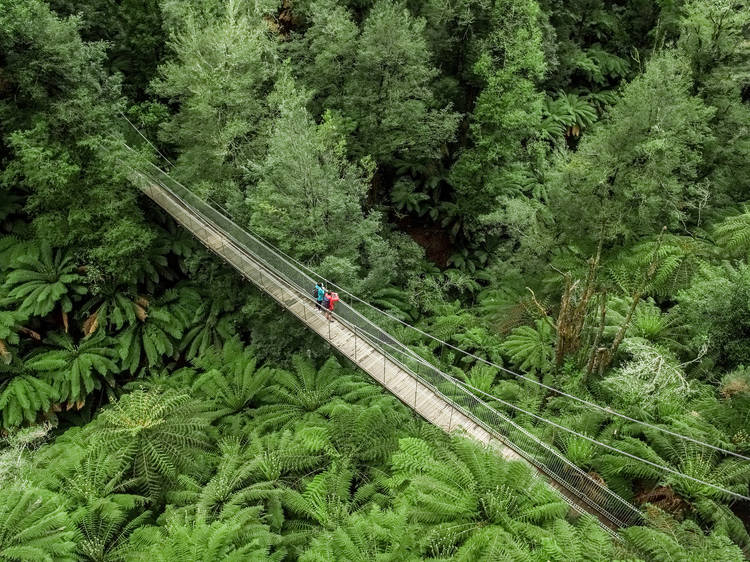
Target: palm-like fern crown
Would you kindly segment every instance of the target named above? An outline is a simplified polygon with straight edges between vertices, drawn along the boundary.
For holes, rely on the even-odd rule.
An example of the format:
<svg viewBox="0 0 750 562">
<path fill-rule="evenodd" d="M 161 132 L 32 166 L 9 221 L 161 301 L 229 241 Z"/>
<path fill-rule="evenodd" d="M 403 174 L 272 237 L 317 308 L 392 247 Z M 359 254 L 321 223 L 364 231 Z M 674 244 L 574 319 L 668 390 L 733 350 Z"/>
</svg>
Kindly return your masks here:
<svg viewBox="0 0 750 562">
<path fill-rule="evenodd" d="M 158 495 L 164 481 L 173 481 L 179 474 L 193 471 L 200 461 L 203 452 L 211 448 L 210 425 L 205 412 L 205 406 L 188 395 L 169 390 L 163 393 L 153 391 L 147 392 L 138 390 L 126 395 L 100 414 L 97 420 L 94 437 L 96 444 L 108 453 L 122 455 L 130 468 L 130 476 L 143 479 L 148 492 L 153 496 Z"/>
<path fill-rule="evenodd" d="M 203 355 L 201 359 L 196 360 L 195 365 L 208 369 L 193 384 L 193 392 L 197 391 L 214 400 L 218 407 L 236 413 L 251 405 L 259 393 L 267 384 L 273 373 L 270 369 L 265 369 L 256 370 L 256 361 L 252 349 L 246 347 L 236 338 L 227 342 L 223 347 L 220 354 L 212 353 Z M 219 368 L 214 367 L 218 364 Z"/>
<path fill-rule="evenodd" d="M 669 466 L 686 475 L 709 482 L 740 494 L 747 495 L 750 482 L 750 463 L 734 458 L 722 458 L 719 453 L 697 444 L 674 437 L 655 430 L 646 428 L 641 430 L 646 441 L 632 437 L 626 437 L 619 446 L 625 451 L 660 465 Z M 680 496 L 693 500 L 708 498 L 727 501 L 732 498 L 726 493 L 691 480 L 659 470 L 653 467 L 623 456 L 607 455 L 603 470 L 614 472 L 671 486 Z"/>
<path fill-rule="evenodd" d="M 501 346 L 502 350 L 519 369 L 545 372 L 551 364 L 554 353 L 554 334 L 551 326 L 543 320 L 537 320 L 534 327 L 526 326 L 515 328 Z"/>
<path fill-rule="evenodd" d="M 652 521 L 651 526 L 634 527 L 622 530 L 621 535 L 629 552 L 646 560 L 665 561 L 719 560 L 729 562 L 739 562 L 746 559 L 741 550 L 728 537 L 717 531 L 708 536 L 692 521 L 679 522 L 660 510 L 653 508 L 648 510 Z"/>
<path fill-rule="evenodd" d="M 294 372 L 278 370 L 273 372 L 272 379 L 274 383 L 264 395 L 264 401 L 271 403 L 256 409 L 255 417 L 258 429 L 262 431 L 293 426 L 300 422 L 315 423 L 324 421 L 327 412 L 336 403 L 344 399 L 365 402 L 375 397 L 381 397 L 381 390 L 357 376 L 346 374 L 336 360 L 331 358 L 318 371 L 311 361 L 299 355 L 292 357 Z"/>
<path fill-rule="evenodd" d="M 54 403 L 59 399 L 58 391 L 51 385 L 33 374 L 18 358 L 14 357 L 8 365 L 0 360 L 0 425 L 5 428 L 15 427 L 25 422 L 33 423 L 41 412 L 49 411 Z"/>
<path fill-rule="evenodd" d="M 717 243 L 729 256 L 736 257 L 747 257 L 750 253 L 750 208 L 744 207 L 741 214 L 728 217 L 716 226 L 714 230 L 714 235 Z"/>
<path fill-rule="evenodd" d="M 130 520 L 126 511 L 115 509 L 109 509 L 105 506 L 98 505 L 84 510 L 73 518 L 77 527 L 76 539 L 77 553 L 81 559 L 96 562 L 121 562 L 129 552 L 128 537 L 137 529 L 148 522 L 151 516 L 151 512 L 146 510 Z"/>
<path fill-rule="evenodd" d="M 272 557 L 269 553 L 271 545 L 278 543 L 278 537 L 269 531 L 268 526 L 261 521 L 260 508 L 244 508 L 232 512 L 231 516 L 209 522 L 201 517 L 179 512 L 170 513 L 167 517 L 164 525 L 159 527 L 145 527 L 137 530 L 131 535 L 125 561 L 139 562 L 145 560 L 157 562 L 214 562 L 220 560 L 226 562 L 262 562 L 280 560 L 286 553 L 281 549 L 276 550 Z"/>
<path fill-rule="evenodd" d="M 113 375 L 120 371 L 115 361 L 117 353 L 111 346 L 110 338 L 100 331 L 76 343 L 69 334 L 52 333 L 44 343 L 58 348 L 36 354 L 27 361 L 27 368 L 46 374 L 45 378 L 56 390 L 61 400 L 72 402 L 83 402 L 88 394 L 101 387 L 102 380 L 106 381 L 111 388 L 115 385 Z"/>
<path fill-rule="evenodd" d="M 416 530 L 408 524 L 406 510 L 392 511 L 384 511 L 374 505 L 369 511 L 353 513 L 339 528 L 324 532 L 314 539 L 310 547 L 299 558 L 300 562 L 318 562 L 323 560 L 335 562 L 415 562 L 423 559 L 411 549 L 416 542 Z"/>
<path fill-rule="evenodd" d="M 364 469 L 384 463 L 398 446 L 399 428 L 406 420 L 407 414 L 401 408 L 393 408 L 393 404 L 363 406 L 348 404 L 338 404 L 331 410 L 329 422 L 320 428 L 326 439 L 326 448 L 347 459 L 356 466 L 360 466 Z"/>
<path fill-rule="evenodd" d="M 281 491 L 273 480 L 264 480 L 262 472 L 258 469 L 256 459 L 249 455 L 247 449 L 239 440 L 231 439 L 221 443 L 220 448 L 221 458 L 214 475 L 205 484 L 187 475 L 178 476 L 178 488 L 169 492 L 167 496 L 167 500 L 177 505 L 187 506 L 187 509 L 208 521 L 221 518 L 225 510 L 232 510 L 261 503 L 268 504 L 278 512 L 280 508 L 279 498 Z M 282 525 L 280 520 L 278 526 Z"/>
<path fill-rule="evenodd" d="M 84 327 L 84 333 L 88 334 L 94 331 L 101 325 L 107 333 L 135 324 L 138 318 L 145 318 L 147 314 L 146 308 L 140 303 L 136 301 L 134 288 L 108 282 L 97 288 L 95 294 L 82 306 L 81 311 L 85 316 Z"/>
<path fill-rule="evenodd" d="M 356 507 L 351 494 L 354 472 L 344 463 L 334 463 L 325 471 L 316 475 L 307 482 L 302 492 L 290 488 L 284 489 L 283 506 L 294 516 L 302 520 L 303 524 L 318 526 L 328 530 L 332 530 L 342 523 Z M 292 527 L 299 526 L 292 523 Z"/>
<path fill-rule="evenodd" d="M 655 268 L 645 288 L 648 294 L 664 297 L 676 294 L 680 290 L 687 287 L 696 273 L 704 266 L 715 251 L 709 244 L 692 237 L 667 234 L 660 239 L 639 243 L 632 248 L 626 256 L 618 255 L 616 261 L 607 267 L 610 281 L 627 296 L 640 289 L 646 275 L 651 267 Z"/>
<path fill-rule="evenodd" d="M 95 449 L 87 452 L 79 460 L 57 474 L 51 474 L 46 483 L 47 487 L 65 494 L 68 498 L 71 509 L 87 513 L 95 508 L 110 513 L 133 510 L 146 504 L 146 497 L 128 492 L 136 488 L 142 483 L 140 478 L 127 478 L 126 473 L 128 466 L 122 457 Z"/>
<path fill-rule="evenodd" d="M 223 299 L 213 299 L 201 303 L 190 323 L 193 327 L 186 331 L 181 343 L 186 357 L 192 359 L 205 354 L 212 349 L 221 350 L 226 341 L 236 334 L 235 323 L 237 316 Z"/>
<path fill-rule="evenodd" d="M 140 321 L 132 325 L 118 335 L 119 354 L 124 368 L 134 373 L 144 361 L 150 367 L 156 366 L 163 356 L 174 357 L 178 354 L 180 340 L 193 317 L 193 312 L 199 300 L 199 294 L 188 285 L 183 285 L 168 290 L 160 297 L 151 301 L 140 299 L 138 304 L 145 310 L 144 314 L 137 315 Z"/>
<path fill-rule="evenodd" d="M 63 499 L 59 496 L 44 490 L 36 489 L 21 490 L 12 488 L 0 489 L 0 559 L 10 561 L 46 562 L 71 561 L 76 559 L 73 555 L 75 545 L 73 541 L 74 531 L 69 524 L 68 517 L 63 507 Z"/>
<path fill-rule="evenodd" d="M 80 275 L 75 272 L 76 266 L 71 254 L 60 250 L 54 252 L 48 243 L 43 243 L 38 251 L 17 257 L 11 263 L 12 270 L 8 274 L 3 286 L 8 292 L 8 296 L 19 303 L 19 311 L 39 316 L 44 316 L 53 310 L 58 302 L 65 313 L 72 309 L 72 298 L 87 292 Z"/>
<path fill-rule="evenodd" d="M 13 355 L 10 347 L 19 344 L 19 338 L 17 330 L 17 326 L 25 321 L 29 316 L 17 310 L 0 310 L 0 361 L 7 365 L 11 362 Z M 2 300 L 0 297 L 0 306 L 2 306 Z"/>
<path fill-rule="evenodd" d="M 400 451 L 393 456 L 394 471 L 393 484 L 401 490 L 412 520 L 426 525 L 431 529 L 422 542 L 431 548 L 436 555 L 448 555 L 466 550 L 485 559 L 495 556 L 513 546 L 516 536 L 527 537 L 531 544 L 535 544 L 550 533 L 543 528 L 550 522 L 567 514 L 569 506 L 541 480 L 535 478 L 528 466 L 519 462 L 503 462 L 491 451 L 478 449 L 475 444 L 466 440 L 455 440 L 446 448 L 437 448 L 421 440 L 406 437 L 400 441 Z M 488 534 L 496 537 L 495 542 L 487 541 Z"/>
</svg>

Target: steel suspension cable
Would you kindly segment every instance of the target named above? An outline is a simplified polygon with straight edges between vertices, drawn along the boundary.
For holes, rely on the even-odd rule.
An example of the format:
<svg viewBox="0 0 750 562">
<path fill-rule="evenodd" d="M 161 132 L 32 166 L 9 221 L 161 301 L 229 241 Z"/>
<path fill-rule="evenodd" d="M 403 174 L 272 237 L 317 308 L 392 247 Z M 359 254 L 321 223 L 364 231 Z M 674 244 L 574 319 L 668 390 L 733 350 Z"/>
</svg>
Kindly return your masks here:
<svg viewBox="0 0 750 562">
<path fill-rule="evenodd" d="M 528 411 L 513 404 L 491 395 L 442 371 L 421 357 L 408 354 L 410 359 L 414 359 L 429 369 L 437 373 L 442 378 L 458 388 L 463 388 L 468 395 L 476 399 L 474 392 L 485 396 L 492 400 L 567 432 L 589 441 L 597 445 L 658 469 L 715 489 L 740 499 L 750 500 L 747 496 L 738 493 L 680 472 L 669 467 L 653 462 L 599 441 L 548 419 Z M 370 338 L 374 339 L 384 346 L 391 348 L 406 355 L 405 350 L 394 346 L 390 343 L 369 334 L 366 339 Z M 493 409 L 482 401 L 478 400 L 480 404 L 523 431 L 523 428 Z M 559 453 L 555 453 L 573 468 L 585 475 L 578 467 Z M 535 441 L 549 449 L 548 445 L 532 434 L 529 434 Z M 273 272 L 275 268 L 261 259 L 262 263 Z M 293 289 L 305 298 L 312 301 L 310 297 L 301 293 L 298 289 Z M 172 191 L 160 181 L 156 180 L 165 190 Z M 598 486 L 604 490 L 610 491 L 607 487 Z M 339 317 L 345 326 L 349 324 Z M 414 374 L 421 379 L 420 375 Z M 240 248 L 243 252 L 247 250 Z M 251 251 L 249 255 L 254 256 Z M 453 402 L 448 398 L 449 403 Z M 592 482 L 596 482 L 589 477 Z"/>
<path fill-rule="evenodd" d="M 665 465 L 661 465 L 600 441 L 577 431 L 566 427 L 554 421 L 520 407 L 488 393 L 441 370 L 423 359 L 419 358 L 423 365 L 437 372 L 441 377 L 458 386 L 463 388 L 470 394 L 479 394 L 519 412 L 530 416 L 538 420 L 588 441 L 594 444 L 653 467 L 700 484 L 705 485 L 742 500 L 750 501 L 750 497 L 741 494 L 727 489 L 707 481 L 685 474 Z M 398 349 L 387 342 L 381 340 L 377 342 L 393 349 Z M 540 438 L 534 436 L 534 438 L 544 443 Z"/>
<path fill-rule="evenodd" d="M 538 386 L 556 394 L 602 412 L 671 436 L 750 462 L 750 457 L 703 441 L 642 420 L 637 419 L 617 411 L 571 394 L 520 373 L 511 370 L 470 352 L 464 350 L 414 326 L 373 305 L 347 290 L 322 276 L 302 262 L 289 255 L 248 227 L 242 227 L 232 221 L 232 214 L 224 207 L 207 194 L 204 198 L 223 212 L 227 218 L 239 228 L 247 231 L 266 245 L 294 264 L 308 272 L 313 278 L 322 280 L 342 293 L 372 310 L 376 313 L 400 324 L 404 327 L 475 360 L 515 377 Z M 142 133 L 131 121 L 121 113 L 125 119 L 138 133 L 165 161 L 174 166 Z M 190 190 L 186 186 L 153 164 L 151 164 L 185 190 Z M 420 360 L 425 360 L 407 346 L 401 344 L 414 357 Z"/>
</svg>

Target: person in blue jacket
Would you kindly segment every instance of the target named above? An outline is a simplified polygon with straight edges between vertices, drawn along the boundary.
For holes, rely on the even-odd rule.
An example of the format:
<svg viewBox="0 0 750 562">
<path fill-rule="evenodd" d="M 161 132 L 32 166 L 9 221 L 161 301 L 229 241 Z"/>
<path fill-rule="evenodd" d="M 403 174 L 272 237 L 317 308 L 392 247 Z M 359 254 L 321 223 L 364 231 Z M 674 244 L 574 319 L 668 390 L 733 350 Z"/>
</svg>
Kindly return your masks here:
<svg viewBox="0 0 750 562">
<path fill-rule="evenodd" d="M 315 286 L 315 290 L 314 294 L 316 299 L 316 303 L 317 309 L 324 313 L 325 311 L 323 305 L 323 300 L 326 293 L 326 290 L 322 282 L 317 282 Z"/>
</svg>

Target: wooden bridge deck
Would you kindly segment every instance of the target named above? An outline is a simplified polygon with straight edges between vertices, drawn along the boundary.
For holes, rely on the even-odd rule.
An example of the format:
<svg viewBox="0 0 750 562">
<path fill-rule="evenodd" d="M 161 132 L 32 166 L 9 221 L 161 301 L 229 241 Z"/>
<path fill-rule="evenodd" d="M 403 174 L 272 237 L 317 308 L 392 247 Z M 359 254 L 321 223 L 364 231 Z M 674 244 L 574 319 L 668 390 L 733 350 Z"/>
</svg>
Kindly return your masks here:
<svg viewBox="0 0 750 562">
<path fill-rule="evenodd" d="M 304 297 L 295 289 L 257 259 L 234 243 L 231 238 L 184 204 L 180 199 L 142 174 L 138 174 L 137 182 L 145 193 L 207 247 L 222 258 L 316 333 L 424 419 L 447 432 L 461 432 L 492 449 L 508 460 L 526 460 L 500 439 L 464 413 L 447 399 L 422 382 L 414 375 L 389 358 L 381 349 L 370 344 L 367 339 L 340 321 L 329 322 L 310 299 Z M 587 512 L 597 517 L 604 528 L 613 533 L 617 525 L 600 511 L 581 501 L 564 485 L 548 478 L 540 469 L 532 464 L 549 485 L 561 493 L 577 513 Z"/>
<path fill-rule="evenodd" d="M 484 444 L 494 447 L 504 458 L 518 460 L 523 458 L 412 375 L 393 362 L 381 351 L 340 321 L 328 321 L 311 300 L 306 299 L 236 245 L 223 233 L 185 207 L 167 191 L 157 185 L 149 184 L 143 191 L 204 244 L 262 290 L 273 297 L 281 306 L 288 310 L 391 393 L 429 422 L 448 432 L 461 431 Z"/>
</svg>

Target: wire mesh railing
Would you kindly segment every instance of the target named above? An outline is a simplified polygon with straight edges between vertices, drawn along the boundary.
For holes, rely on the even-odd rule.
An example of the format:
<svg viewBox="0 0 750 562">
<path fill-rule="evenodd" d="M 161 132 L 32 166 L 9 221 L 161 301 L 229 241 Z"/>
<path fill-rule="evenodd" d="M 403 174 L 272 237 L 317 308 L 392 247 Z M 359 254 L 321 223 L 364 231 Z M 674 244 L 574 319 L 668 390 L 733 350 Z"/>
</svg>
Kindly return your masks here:
<svg viewBox="0 0 750 562">
<path fill-rule="evenodd" d="M 556 449 L 491 406 L 467 384 L 449 375 L 419 356 L 378 324 L 355 309 L 352 302 L 341 301 L 336 308 L 335 317 L 354 332 L 355 347 L 358 337 L 365 341 L 390 361 L 411 375 L 457 411 L 461 412 L 536 467 L 566 491 L 566 499 L 574 498 L 577 503 L 619 527 L 641 524 L 644 518 L 637 508 L 577 466 Z M 261 239 L 236 224 L 229 215 L 218 209 L 175 180 L 153 163 L 142 162 L 133 170 L 135 183 L 154 199 L 158 197 L 152 190 L 156 187 L 186 210 L 186 219 L 207 238 L 215 235 L 221 246 L 211 248 L 237 269 L 242 270 L 243 264 L 237 263 L 239 252 L 261 265 L 267 272 L 267 281 L 282 284 L 295 292 L 297 301 L 314 309 L 312 290 L 317 279 L 302 270 Z M 251 277 L 249 273 L 242 272 L 263 288 L 263 278 Z M 418 395 L 415 388 L 413 408 L 417 409 Z M 223 251 L 227 243 L 233 247 L 231 252 Z M 391 325 L 384 317 L 384 325 Z"/>
</svg>

